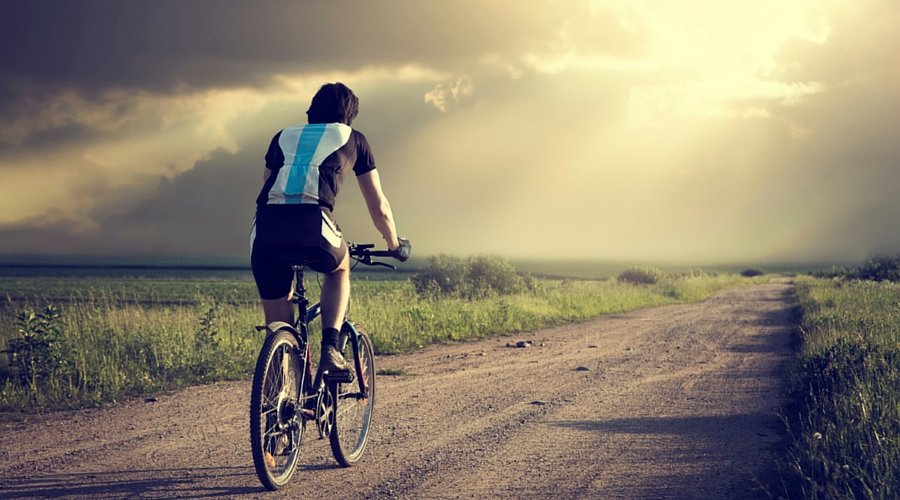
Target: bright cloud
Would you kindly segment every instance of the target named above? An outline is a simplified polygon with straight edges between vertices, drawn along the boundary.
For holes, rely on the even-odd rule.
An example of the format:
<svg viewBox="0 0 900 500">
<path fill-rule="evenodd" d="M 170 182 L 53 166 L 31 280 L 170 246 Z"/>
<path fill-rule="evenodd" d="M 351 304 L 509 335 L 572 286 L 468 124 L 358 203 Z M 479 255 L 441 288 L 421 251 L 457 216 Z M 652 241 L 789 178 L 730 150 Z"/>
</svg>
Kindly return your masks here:
<svg viewBox="0 0 900 500">
<path fill-rule="evenodd" d="M 467 77 L 461 77 L 454 80 L 440 83 L 424 94 L 424 102 L 432 104 L 437 109 L 443 112 L 447 112 L 450 106 L 458 104 L 464 99 L 472 96 L 474 89 L 473 85 Z"/>
</svg>

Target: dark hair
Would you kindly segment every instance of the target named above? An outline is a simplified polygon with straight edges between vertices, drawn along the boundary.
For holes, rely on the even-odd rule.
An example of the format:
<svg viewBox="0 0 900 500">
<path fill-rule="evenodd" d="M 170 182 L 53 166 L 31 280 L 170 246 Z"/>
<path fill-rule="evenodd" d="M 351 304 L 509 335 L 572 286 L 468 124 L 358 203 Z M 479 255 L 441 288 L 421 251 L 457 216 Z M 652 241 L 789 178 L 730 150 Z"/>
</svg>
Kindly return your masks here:
<svg viewBox="0 0 900 500">
<path fill-rule="evenodd" d="M 309 123 L 333 123 L 338 122 L 349 126 L 358 113 L 358 99 L 350 88 L 339 82 L 324 84 L 313 97 L 307 113 Z"/>
</svg>

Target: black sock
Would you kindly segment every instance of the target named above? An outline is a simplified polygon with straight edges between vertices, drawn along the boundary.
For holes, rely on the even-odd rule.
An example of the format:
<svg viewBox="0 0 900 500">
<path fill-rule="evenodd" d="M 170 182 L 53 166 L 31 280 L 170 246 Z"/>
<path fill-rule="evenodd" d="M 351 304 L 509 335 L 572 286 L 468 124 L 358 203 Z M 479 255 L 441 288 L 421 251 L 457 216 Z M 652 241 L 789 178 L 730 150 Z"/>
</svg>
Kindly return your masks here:
<svg viewBox="0 0 900 500">
<path fill-rule="evenodd" d="M 332 346 L 337 349 L 338 345 L 339 331 L 333 328 L 323 328 L 322 343 L 322 348 L 324 349 L 328 346 Z"/>
</svg>

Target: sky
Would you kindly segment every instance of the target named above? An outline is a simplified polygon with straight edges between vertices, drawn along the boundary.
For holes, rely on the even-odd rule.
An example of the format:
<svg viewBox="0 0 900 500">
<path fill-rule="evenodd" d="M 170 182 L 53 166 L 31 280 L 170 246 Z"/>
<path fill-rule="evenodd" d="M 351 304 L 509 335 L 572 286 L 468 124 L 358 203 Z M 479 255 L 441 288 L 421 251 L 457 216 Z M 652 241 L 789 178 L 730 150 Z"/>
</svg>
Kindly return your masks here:
<svg viewBox="0 0 900 500">
<path fill-rule="evenodd" d="M 712 0 L 346 1 L 6 1 L 0 4 L 0 255 L 246 256 L 249 252 L 249 226 L 262 179 L 265 153 L 272 136 L 286 126 L 304 123 L 310 98 L 322 83 L 342 81 L 360 97 L 360 113 L 353 125 L 368 137 L 400 234 L 412 239 L 417 255 L 489 253 L 518 258 L 691 262 L 856 261 L 876 253 L 900 251 L 900 139 L 900 29 L 900 3 L 892 0 L 814 0 L 726 2 Z M 380 241 L 351 175 L 339 195 L 335 215 L 349 241 Z"/>
</svg>

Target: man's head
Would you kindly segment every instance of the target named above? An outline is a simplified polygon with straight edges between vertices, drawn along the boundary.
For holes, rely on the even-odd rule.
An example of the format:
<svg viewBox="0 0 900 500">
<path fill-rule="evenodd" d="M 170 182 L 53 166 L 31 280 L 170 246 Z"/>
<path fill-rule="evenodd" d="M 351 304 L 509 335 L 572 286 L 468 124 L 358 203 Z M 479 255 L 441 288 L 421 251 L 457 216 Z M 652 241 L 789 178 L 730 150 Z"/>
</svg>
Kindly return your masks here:
<svg viewBox="0 0 900 500">
<path fill-rule="evenodd" d="M 358 113 L 358 99 L 351 90 L 341 82 L 324 84 L 318 91 L 312 99 L 311 104 L 307 112 L 309 123 L 333 123 L 337 122 L 350 125 Z"/>
</svg>

